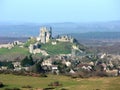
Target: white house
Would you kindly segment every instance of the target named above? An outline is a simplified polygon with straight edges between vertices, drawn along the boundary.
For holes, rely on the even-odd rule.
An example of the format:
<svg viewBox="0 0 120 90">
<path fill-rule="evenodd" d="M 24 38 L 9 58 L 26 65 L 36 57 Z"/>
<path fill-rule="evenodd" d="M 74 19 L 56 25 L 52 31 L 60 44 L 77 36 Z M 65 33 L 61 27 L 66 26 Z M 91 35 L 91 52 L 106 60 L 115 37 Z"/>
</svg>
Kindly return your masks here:
<svg viewBox="0 0 120 90">
<path fill-rule="evenodd" d="M 52 66 L 52 60 L 50 59 L 46 60 L 45 59 L 42 63 L 42 66 Z"/>
</svg>

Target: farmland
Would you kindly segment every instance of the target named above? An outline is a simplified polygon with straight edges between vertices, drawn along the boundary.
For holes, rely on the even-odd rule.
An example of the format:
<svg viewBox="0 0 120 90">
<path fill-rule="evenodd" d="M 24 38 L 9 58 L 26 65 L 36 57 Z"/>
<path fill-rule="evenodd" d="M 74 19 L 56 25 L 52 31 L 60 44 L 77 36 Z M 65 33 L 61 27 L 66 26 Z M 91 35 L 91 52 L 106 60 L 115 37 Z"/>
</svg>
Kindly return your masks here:
<svg viewBox="0 0 120 90">
<path fill-rule="evenodd" d="M 31 89 L 22 88 L 23 86 L 27 86 L 28 85 L 32 87 L 32 89 L 30 90 L 34 90 L 39 89 L 43 90 L 41 89 L 45 88 L 49 88 L 48 84 L 50 84 L 52 82 L 59 81 L 62 85 L 63 86 L 54 87 L 55 89 L 53 90 L 62 90 L 63 88 L 67 90 L 120 90 L 120 77 L 107 77 L 99 78 L 101 77 L 87 78 L 83 79 L 79 78 L 75 79 L 65 76 L 57 75 L 47 75 L 49 76 L 44 78 L 42 77 L 23 76 L 17 76 L 9 74 L 0 74 L 0 81 L 4 83 L 5 85 L 5 87 L 0 89 L 3 90 L 6 88 L 20 88 L 22 90 L 29 90 Z"/>
</svg>

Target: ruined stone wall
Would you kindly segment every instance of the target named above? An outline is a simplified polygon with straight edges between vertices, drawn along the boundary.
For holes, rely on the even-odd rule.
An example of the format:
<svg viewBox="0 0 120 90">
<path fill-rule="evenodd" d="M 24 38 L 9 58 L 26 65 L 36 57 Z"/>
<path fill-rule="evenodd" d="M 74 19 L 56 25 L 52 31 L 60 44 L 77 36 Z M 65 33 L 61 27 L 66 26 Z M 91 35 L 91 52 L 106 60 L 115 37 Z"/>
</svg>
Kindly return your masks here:
<svg viewBox="0 0 120 90">
<path fill-rule="evenodd" d="M 40 36 L 39 34 L 40 41 L 41 43 L 45 43 L 49 42 L 49 41 L 52 37 L 52 28 L 42 27 L 40 30 Z"/>
</svg>

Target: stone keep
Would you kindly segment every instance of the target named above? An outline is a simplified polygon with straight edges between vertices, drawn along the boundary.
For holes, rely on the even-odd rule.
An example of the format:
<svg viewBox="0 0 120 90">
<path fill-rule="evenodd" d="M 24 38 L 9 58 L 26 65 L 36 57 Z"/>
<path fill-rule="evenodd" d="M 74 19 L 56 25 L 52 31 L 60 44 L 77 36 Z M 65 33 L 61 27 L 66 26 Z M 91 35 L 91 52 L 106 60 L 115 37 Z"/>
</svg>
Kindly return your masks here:
<svg viewBox="0 0 120 90">
<path fill-rule="evenodd" d="M 52 37 L 52 28 L 51 27 L 47 28 L 48 27 L 44 27 L 40 28 L 40 30 L 39 40 L 41 43 L 45 43 L 49 42 L 49 41 Z"/>
</svg>

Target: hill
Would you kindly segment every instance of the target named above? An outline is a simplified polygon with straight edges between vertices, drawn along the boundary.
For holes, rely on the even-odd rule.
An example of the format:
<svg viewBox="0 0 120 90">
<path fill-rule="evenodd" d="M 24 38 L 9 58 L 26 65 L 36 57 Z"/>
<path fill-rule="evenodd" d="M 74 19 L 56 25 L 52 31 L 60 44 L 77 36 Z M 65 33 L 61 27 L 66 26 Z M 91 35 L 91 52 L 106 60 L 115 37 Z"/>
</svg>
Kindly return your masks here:
<svg viewBox="0 0 120 90">
<path fill-rule="evenodd" d="M 17 37 L 15 36 L 19 37 L 17 36 L 22 37 L 33 36 L 37 36 L 39 32 L 39 30 L 38 32 L 40 26 L 49 26 L 53 27 L 54 32 L 54 36 L 60 34 L 78 33 L 94 32 L 119 32 L 120 28 L 120 21 L 111 21 L 109 22 L 102 22 L 86 23 L 77 23 L 71 22 L 55 23 L 45 23 L 41 24 L 31 23 L 27 23 L 19 24 L 21 23 L 16 24 L 12 23 L 14 24 L 2 24 L 2 21 L 0 24 L 0 36 L 6 36 Z M 2 34 L 3 32 L 4 34 L 4 35 Z"/>
<path fill-rule="evenodd" d="M 4 44 L 11 43 L 15 41 L 26 42 L 28 38 L 29 37 L 12 37 L 6 36 L 8 37 L 0 37 L 0 44 Z"/>
<path fill-rule="evenodd" d="M 113 39 L 120 39 L 120 32 L 89 32 L 87 33 L 73 33 L 69 34 L 76 38 L 79 39 L 110 39 L 108 40 Z"/>
<path fill-rule="evenodd" d="M 64 42 L 58 42 L 57 45 L 53 45 L 50 43 L 45 44 L 43 45 L 42 43 L 41 48 L 41 49 L 45 50 L 48 54 L 52 55 L 63 54 L 71 54 L 72 43 Z"/>
<path fill-rule="evenodd" d="M 10 61 L 19 60 L 23 59 L 26 55 L 29 55 L 29 52 L 27 48 L 23 48 L 16 46 L 14 48 L 10 49 L 4 48 L 0 48 L 0 61 Z"/>
<path fill-rule="evenodd" d="M 11 61 L 20 60 L 24 58 L 24 57 L 29 55 L 33 53 L 31 53 L 29 52 L 29 48 L 30 44 L 32 44 L 39 43 L 33 38 L 31 39 L 30 39 L 26 42 L 25 43 L 23 46 L 24 47 L 19 47 L 21 46 L 17 45 L 14 47 L 10 49 L 6 48 L 0 48 L 0 61 Z M 80 50 L 86 50 L 86 49 L 83 45 L 75 43 L 67 42 L 63 42 L 55 41 L 57 43 L 54 45 L 51 43 L 54 42 L 54 40 L 52 40 L 50 41 L 49 42 L 44 44 L 40 43 L 38 45 L 39 49 L 43 50 L 49 54 L 49 55 L 53 55 L 66 54 L 71 54 L 72 52 L 72 46 L 74 45 L 78 45 Z M 37 54 L 37 56 L 40 55 L 39 56 L 43 55 L 41 53 L 39 54 Z"/>
</svg>

